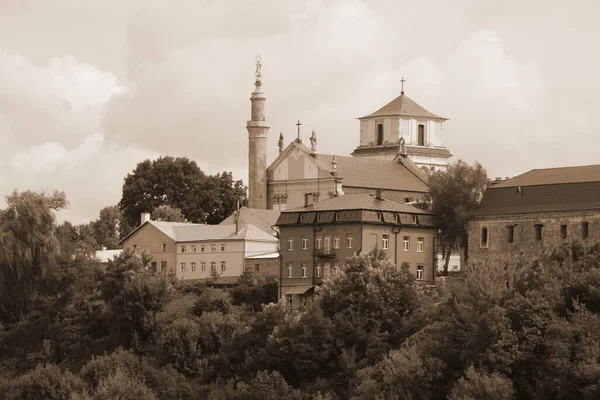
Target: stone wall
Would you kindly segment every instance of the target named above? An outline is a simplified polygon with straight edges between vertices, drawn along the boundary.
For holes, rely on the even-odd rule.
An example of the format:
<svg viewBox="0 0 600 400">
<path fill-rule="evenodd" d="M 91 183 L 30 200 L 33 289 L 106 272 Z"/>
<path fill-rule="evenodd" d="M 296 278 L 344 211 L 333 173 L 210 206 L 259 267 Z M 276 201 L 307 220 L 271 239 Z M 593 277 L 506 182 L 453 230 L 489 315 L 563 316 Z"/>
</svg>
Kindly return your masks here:
<svg viewBox="0 0 600 400">
<path fill-rule="evenodd" d="M 252 272 L 253 276 L 269 278 L 274 278 L 279 280 L 280 274 L 280 258 L 247 258 L 246 261 L 246 271 Z"/>
<path fill-rule="evenodd" d="M 533 255 L 545 249 L 550 249 L 566 242 L 579 241 L 594 243 L 600 241 L 600 211 L 564 211 L 559 212 L 495 215 L 474 217 L 471 222 L 469 236 L 469 262 L 481 261 L 489 256 L 512 255 Z M 481 244 L 483 227 L 487 228 L 488 236 L 487 247 Z M 536 225 L 542 225 L 542 240 L 536 240 Z M 588 222 L 588 238 L 583 238 L 583 223 Z M 509 242 L 509 226 L 513 226 L 513 243 Z M 566 225 L 566 239 L 561 236 L 561 225 Z"/>
</svg>

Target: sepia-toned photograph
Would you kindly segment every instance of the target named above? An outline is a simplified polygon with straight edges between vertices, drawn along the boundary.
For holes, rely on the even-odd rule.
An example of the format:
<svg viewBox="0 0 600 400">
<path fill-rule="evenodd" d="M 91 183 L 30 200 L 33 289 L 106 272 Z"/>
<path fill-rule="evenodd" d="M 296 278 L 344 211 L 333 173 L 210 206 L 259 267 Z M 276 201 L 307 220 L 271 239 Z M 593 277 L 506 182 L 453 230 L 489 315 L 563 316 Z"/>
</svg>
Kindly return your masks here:
<svg viewBox="0 0 600 400">
<path fill-rule="evenodd" d="M 600 122 L 600 0 L 370 0 L 0 0 L 0 400 L 600 400 Z"/>
</svg>

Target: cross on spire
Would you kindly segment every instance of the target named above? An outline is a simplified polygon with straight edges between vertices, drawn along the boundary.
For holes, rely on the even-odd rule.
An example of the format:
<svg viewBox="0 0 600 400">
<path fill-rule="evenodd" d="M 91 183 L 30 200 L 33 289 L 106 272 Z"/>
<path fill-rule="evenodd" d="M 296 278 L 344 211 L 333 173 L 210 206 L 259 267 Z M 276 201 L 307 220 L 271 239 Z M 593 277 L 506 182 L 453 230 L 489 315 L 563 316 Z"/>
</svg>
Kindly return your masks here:
<svg viewBox="0 0 600 400">
<path fill-rule="evenodd" d="M 301 143 L 300 132 L 300 127 L 302 124 L 299 120 L 298 121 L 295 125 L 297 126 L 298 134 L 297 132 L 297 137 L 296 141 L 299 143 Z"/>
<path fill-rule="evenodd" d="M 401 95 L 404 95 L 404 84 L 405 80 L 403 76 L 400 82 L 401 82 Z"/>
</svg>

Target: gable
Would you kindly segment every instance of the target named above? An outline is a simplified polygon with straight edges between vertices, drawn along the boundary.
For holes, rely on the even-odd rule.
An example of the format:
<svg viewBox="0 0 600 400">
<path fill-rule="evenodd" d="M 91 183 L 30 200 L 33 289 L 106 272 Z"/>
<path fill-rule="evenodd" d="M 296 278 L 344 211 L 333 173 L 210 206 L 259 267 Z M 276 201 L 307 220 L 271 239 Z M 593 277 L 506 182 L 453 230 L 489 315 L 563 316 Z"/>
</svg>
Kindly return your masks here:
<svg viewBox="0 0 600 400">
<path fill-rule="evenodd" d="M 122 247 L 129 247 L 129 244 L 133 242 L 136 244 L 151 243 L 149 242 L 159 241 L 162 243 L 166 243 L 173 242 L 174 244 L 174 239 L 149 222 L 147 222 L 140 226 L 119 242 Z M 149 247 L 147 246 L 140 246 L 143 247 Z"/>
<path fill-rule="evenodd" d="M 299 180 L 314 179 L 330 177 L 329 171 L 330 167 L 311 155 L 309 149 L 302 144 L 294 141 L 286 148 L 268 168 L 269 178 L 272 181 L 278 181 Z"/>
</svg>

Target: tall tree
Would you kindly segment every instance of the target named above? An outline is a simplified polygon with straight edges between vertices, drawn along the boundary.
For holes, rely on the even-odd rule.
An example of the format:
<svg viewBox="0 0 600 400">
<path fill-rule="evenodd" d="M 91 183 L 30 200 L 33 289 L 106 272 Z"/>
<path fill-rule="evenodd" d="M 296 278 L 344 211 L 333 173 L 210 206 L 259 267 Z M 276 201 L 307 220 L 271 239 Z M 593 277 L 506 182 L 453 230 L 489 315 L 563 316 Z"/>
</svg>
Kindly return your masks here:
<svg viewBox="0 0 600 400">
<path fill-rule="evenodd" d="M 181 210 L 181 214 L 187 221 L 199 223 L 218 223 L 231 214 L 236 209 L 238 202 L 242 203 L 245 198 L 245 188 L 241 181 L 234 181 L 230 173 L 226 172 L 212 176 L 204 173 L 195 162 L 184 157 L 178 158 L 167 156 L 152 161 L 146 160 L 138 164 L 134 171 L 126 176 L 124 184 L 122 198 L 119 204 L 124 213 L 126 220 L 133 226 L 139 225 L 139 217 L 142 212 L 151 212 L 160 206 L 165 205 Z"/>
<path fill-rule="evenodd" d="M 118 248 L 118 243 L 120 239 L 120 225 L 123 218 L 121 210 L 116 206 L 107 206 L 100 210 L 99 218 L 93 223 L 93 230 L 96 241 L 99 245 L 110 249 L 114 249 Z"/>
<path fill-rule="evenodd" d="M 55 212 L 67 205 L 66 197 L 63 192 L 37 193 L 29 191 L 23 192 L 14 191 L 11 195 L 7 196 L 7 208 L 0 211 L 0 321 L 12 321 L 20 319 L 29 312 L 39 279 L 44 276 L 46 272 L 56 266 L 56 258 L 60 250 L 60 244 L 55 235 Z"/>
<path fill-rule="evenodd" d="M 441 229 L 440 244 L 445 256 L 444 265 L 444 274 L 448 273 L 448 265 L 451 252 L 463 248 L 465 255 L 465 260 L 468 256 L 467 248 L 469 223 L 471 214 L 479 204 L 486 188 L 487 174 L 484 168 L 477 162 L 471 166 L 462 160 L 458 160 L 444 171 L 439 170 L 432 173 L 429 178 L 429 192 L 425 199 L 429 210 L 436 214 Z"/>
</svg>

